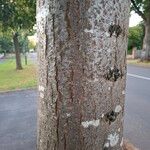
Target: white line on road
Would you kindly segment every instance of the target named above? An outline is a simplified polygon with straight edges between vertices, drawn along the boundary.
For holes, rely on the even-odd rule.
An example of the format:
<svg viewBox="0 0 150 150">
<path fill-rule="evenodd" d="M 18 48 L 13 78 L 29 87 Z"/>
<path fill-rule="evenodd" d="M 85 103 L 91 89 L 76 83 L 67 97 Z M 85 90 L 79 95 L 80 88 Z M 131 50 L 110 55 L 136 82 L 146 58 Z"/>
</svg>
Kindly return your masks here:
<svg viewBox="0 0 150 150">
<path fill-rule="evenodd" d="M 142 76 L 141 76 L 134 74 L 127 73 L 128 76 L 131 76 L 137 78 L 148 80 L 150 80 L 150 78 Z"/>
</svg>

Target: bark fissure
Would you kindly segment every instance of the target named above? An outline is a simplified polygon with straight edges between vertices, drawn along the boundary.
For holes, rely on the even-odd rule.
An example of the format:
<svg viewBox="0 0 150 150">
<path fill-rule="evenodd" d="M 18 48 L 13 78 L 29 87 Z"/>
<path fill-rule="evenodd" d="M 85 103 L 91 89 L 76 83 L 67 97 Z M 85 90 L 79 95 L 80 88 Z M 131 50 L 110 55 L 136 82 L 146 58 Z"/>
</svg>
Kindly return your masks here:
<svg viewBox="0 0 150 150">
<path fill-rule="evenodd" d="M 68 27 L 66 27 L 68 35 L 68 41 L 70 39 L 71 35 L 71 25 L 70 18 L 69 14 L 70 2 L 67 2 L 66 7 L 65 18 L 67 26 Z"/>
<path fill-rule="evenodd" d="M 57 144 L 57 149 L 59 145 L 59 117 L 60 119 L 59 112 L 59 108 L 60 110 L 59 105 L 59 104 L 61 100 L 61 97 L 59 89 L 59 85 L 58 70 L 57 58 L 55 55 L 55 69 L 56 73 L 55 74 L 56 88 L 58 95 L 57 93 L 58 96 L 55 103 L 55 110 L 57 122 L 56 123 L 56 127 L 57 141 L 58 139 L 56 146 Z"/>
<path fill-rule="evenodd" d="M 53 28 L 53 45 L 55 46 L 56 37 L 55 36 L 55 14 L 52 14 L 52 20 L 53 26 L 52 24 Z"/>
<path fill-rule="evenodd" d="M 74 96 L 73 92 L 74 86 L 73 88 L 74 84 L 74 71 L 72 67 L 70 75 L 71 82 L 70 80 L 70 97 L 72 104 L 73 102 L 73 94 Z"/>
</svg>

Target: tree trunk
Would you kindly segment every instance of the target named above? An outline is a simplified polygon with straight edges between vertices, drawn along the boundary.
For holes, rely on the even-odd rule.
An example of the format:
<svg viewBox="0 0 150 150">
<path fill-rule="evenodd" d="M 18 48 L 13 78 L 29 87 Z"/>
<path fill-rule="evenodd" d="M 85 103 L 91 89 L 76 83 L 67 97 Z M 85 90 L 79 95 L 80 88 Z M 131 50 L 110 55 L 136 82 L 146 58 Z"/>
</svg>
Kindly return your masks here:
<svg viewBox="0 0 150 150">
<path fill-rule="evenodd" d="M 150 17 L 146 19 L 148 20 L 146 21 L 145 22 L 145 34 L 143 42 L 143 50 L 145 54 L 144 58 L 145 60 L 149 60 L 150 58 Z"/>
<path fill-rule="evenodd" d="M 25 52 L 25 65 L 29 64 L 27 62 L 27 54 Z"/>
<path fill-rule="evenodd" d="M 16 69 L 19 70 L 23 69 L 22 66 L 21 61 L 20 50 L 18 38 L 18 34 L 16 31 L 13 36 L 14 47 L 15 49 L 16 63 Z"/>
<path fill-rule="evenodd" d="M 39 91 L 38 114 L 38 139 L 37 150 L 104 150 L 108 149 L 115 150 L 121 150 L 123 141 L 123 124 L 124 108 L 125 90 L 126 68 L 126 58 L 127 40 L 128 26 L 129 8 L 130 4 L 129 0 L 81 0 L 83 1 L 75 0 L 37 0 L 37 22 L 38 44 L 39 76 Z"/>
</svg>

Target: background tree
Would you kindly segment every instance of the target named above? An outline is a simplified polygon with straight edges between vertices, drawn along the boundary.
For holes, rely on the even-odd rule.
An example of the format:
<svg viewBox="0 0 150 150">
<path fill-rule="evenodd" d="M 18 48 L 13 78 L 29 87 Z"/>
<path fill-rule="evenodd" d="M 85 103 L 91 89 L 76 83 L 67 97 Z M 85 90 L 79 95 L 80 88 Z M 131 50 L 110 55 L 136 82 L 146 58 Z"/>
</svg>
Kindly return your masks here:
<svg viewBox="0 0 150 150">
<path fill-rule="evenodd" d="M 132 7 L 135 12 L 140 16 L 141 16 L 144 22 L 145 30 L 145 34 L 143 42 L 143 51 L 145 51 L 145 59 L 148 60 L 150 56 L 150 0 L 131 0 L 132 4 Z"/>
<path fill-rule="evenodd" d="M 16 1 L 10 0 L 1 0 L 0 8 L 1 6 L 0 13 L 0 20 L 2 24 L 3 30 L 4 31 L 8 30 L 8 28 L 11 29 L 11 30 L 13 34 L 13 40 L 16 56 L 16 69 L 22 69 L 20 53 L 19 38 L 18 40 L 19 34 L 20 33 L 22 29 L 23 30 L 27 32 L 31 32 L 29 31 L 32 30 L 33 26 L 35 23 L 35 8 L 36 4 L 35 0 L 14 0 Z"/>
<path fill-rule="evenodd" d="M 129 0 L 76 0 L 37 0 L 37 25 L 38 43 L 37 41 L 39 64 L 39 95 L 38 118 L 38 150 L 102 150 L 106 149 L 117 150 L 122 150 L 123 122 L 126 72 L 126 59 L 127 41 L 128 25 L 130 2 Z"/>
<path fill-rule="evenodd" d="M 128 53 L 132 54 L 130 53 L 132 53 L 132 48 L 134 47 L 138 47 L 136 48 L 140 50 L 141 49 L 142 49 L 144 35 L 144 31 L 143 24 L 142 23 L 134 27 L 130 27 L 129 29 L 128 44 Z"/>
<path fill-rule="evenodd" d="M 4 37 L 0 36 L 0 53 L 5 53 L 3 54 L 9 53 L 13 51 L 13 44 L 10 38 L 8 37 Z"/>
</svg>

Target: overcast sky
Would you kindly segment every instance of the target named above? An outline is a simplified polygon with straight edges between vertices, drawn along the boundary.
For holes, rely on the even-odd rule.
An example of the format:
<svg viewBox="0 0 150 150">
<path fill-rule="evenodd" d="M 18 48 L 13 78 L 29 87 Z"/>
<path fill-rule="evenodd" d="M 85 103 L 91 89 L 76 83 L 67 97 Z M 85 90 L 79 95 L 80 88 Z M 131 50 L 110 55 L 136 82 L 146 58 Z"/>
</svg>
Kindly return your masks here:
<svg viewBox="0 0 150 150">
<path fill-rule="evenodd" d="M 142 22 L 142 18 L 134 12 L 131 12 L 131 15 L 129 25 L 131 27 L 136 26 L 141 20 Z"/>
</svg>

